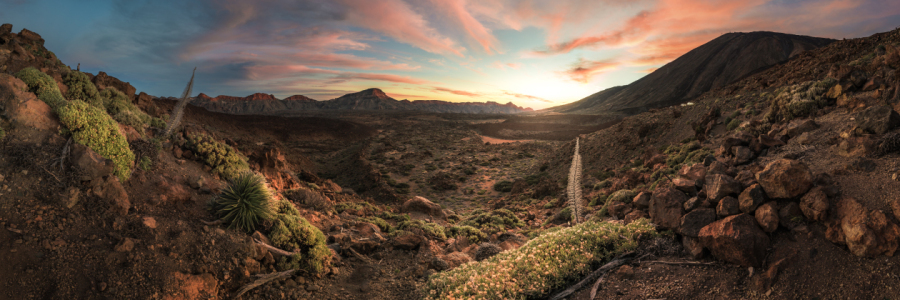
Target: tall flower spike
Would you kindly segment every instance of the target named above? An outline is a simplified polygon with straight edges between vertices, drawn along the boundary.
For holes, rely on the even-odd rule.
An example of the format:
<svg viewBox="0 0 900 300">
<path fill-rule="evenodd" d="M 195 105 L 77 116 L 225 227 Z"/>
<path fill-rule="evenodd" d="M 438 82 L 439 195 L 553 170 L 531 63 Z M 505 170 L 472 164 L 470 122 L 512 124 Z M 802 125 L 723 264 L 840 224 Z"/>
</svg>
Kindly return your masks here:
<svg viewBox="0 0 900 300">
<path fill-rule="evenodd" d="M 568 181 L 567 194 L 571 211 L 573 215 L 572 220 L 576 224 L 581 222 L 582 209 L 581 205 L 582 199 L 582 189 L 581 185 L 582 171 L 582 166 L 581 157 L 579 153 L 579 140 L 577 137 L 572 162 L 570 169 Z"/>
<path fill-rule="evenodd" d="M 166 137 L 170 136 L 174 130 L 179 124 L 183 115 L 184 110 L 188 99 L 191 93 L 196 67 L 195 67 L 192 73 L 192 76 L 185 90 L 184 91 L 180 101 L 176 105 L 173 112 L 172 116 L 167 125 L 163 136 Z"/>
</svg>

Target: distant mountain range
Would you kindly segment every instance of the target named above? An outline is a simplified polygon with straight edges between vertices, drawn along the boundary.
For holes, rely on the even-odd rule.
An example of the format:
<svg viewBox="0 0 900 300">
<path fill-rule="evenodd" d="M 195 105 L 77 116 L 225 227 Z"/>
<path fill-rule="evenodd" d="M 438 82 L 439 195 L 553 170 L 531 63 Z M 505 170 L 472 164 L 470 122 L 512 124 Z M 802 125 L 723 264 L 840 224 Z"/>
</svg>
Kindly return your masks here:
<svg viewBox="0 0 900 300">
<path fill-rule="evenodd" d="M 319 110 L 389 111 L 420 111 L 427 112 L 450 113 L 491 114 L 513 114 L 534 111 L 530 108 L 522 108 L 511 103 L 501 104 L 494 102 L 470 102 L 460 103 L 436 100 L 420 100 L 414 101 L 394 99 L 375 87 L 355 93 L 347 94 L 335 99 L 323 101 L 319 101 L 300 95 L 295 95 L 279 100 L 272 94 L 256 93 L 245 97 L 223 96 L 211 97 L 202 93 L 191 100 L 190 104 L 212 111 L 233 114 L 247 114 L 264 115 Z"/>
<path fill-rule="evenodd" d="M 836 40 L 830 39 L 771 32 L 726 33 L 725 34 L 692 50 L 644 77 L 628 85 L 609 88 L 572 103 L 546 109 L 544 111 L 575 114 L 614 114 L 629 115 L 639 113 L 650 109 L 678 104 L 698 96 L 707 91 L 721 87 L 786 61 L 800 53 L 827 45 Z"/>
</svg>

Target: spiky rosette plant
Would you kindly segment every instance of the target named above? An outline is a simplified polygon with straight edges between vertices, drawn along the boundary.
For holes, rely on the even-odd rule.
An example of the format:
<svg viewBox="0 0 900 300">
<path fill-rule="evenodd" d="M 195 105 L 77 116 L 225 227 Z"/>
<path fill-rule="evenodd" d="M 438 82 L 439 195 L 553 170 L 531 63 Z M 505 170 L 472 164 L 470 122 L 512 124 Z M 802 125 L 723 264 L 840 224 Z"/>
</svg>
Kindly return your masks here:
<svg viewBox="0 0 900 300">
<path fill-rule="evenodd" d="M 253 232 L 258 224 L 264 220 L 270 220 L 274 217 L 273 197 L 264 179 L 261 175 L 250 172 L 246 172 L 232 179 L 229 184 L 211 203 L 211 209 L 216 216 L 231 228 L 237 228 L 249 232 Z"/>
</svg>

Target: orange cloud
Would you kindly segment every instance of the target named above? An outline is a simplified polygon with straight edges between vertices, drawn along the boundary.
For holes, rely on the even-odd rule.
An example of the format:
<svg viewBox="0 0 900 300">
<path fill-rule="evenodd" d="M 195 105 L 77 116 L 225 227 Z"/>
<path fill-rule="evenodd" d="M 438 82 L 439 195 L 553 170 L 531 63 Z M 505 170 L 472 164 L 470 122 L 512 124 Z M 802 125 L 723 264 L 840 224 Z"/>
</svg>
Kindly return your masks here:
<svg viewBox="0 0 900 300">
<path fill-rule="evenodd" d="M 349 80 L 363 80 L 380 81 L 411 84 L 431 84 L 434 83 L 426 80 L 417 79 L 407 76 L 402 76 L 390 74 L 355 73 L 346 72 L 333 77 L 331 81 L 327 82 L 332 84 L 345 82 Z"/>
<path fill-rule="evenodd" d="M 340 0 L 347 6 L 348 12 L 346 20 L 373 31 L 380 32 L 399 42 L 409 44 L 429 52 L 440 54 L 451 54 L 462 57 L 464 48 L 456 46 L 454 41 L 442 35 L 428 24 L 422 16 L 411 9 L 407 3 L 400 0 L 383 0 L 379 1 L 361 0 Z"/>
<path fill-rule="evenodd" d="M 487 28 L 479 21 L 472 16 L 466 8 L 466 0 L 431 0 L 435 5 L 450 13 L 456 20 L 465 29 L 469 36 L 477 42 L 485 53 L 489 54 L 500 53 L 498 40 L 492 35 L 491 30 Z"/>
<path fill-rule="evenodd" d="M 548 103 L 553 103 L 553 101 L 540 97 L 529 95 L 507 91 L 503 91 L 505 95 L 513 96 L 514 97 L 519 98 L 536 101 Z"/>
<path fill-rule="evenodd" d="M 482 96 L 482 94 L 471 92 L 451 89 L 439 87 L 433 87 L 432 90 L 435 91 L 449 93 L 457 95 L 472 97 L 478 97 Z"/>
<path fill-rule="evenodd" d="M 574 81 L 582 83 L 587 83 L 594 76 L 617 69 L 622 63 L 613 59 L 594 61 L 579 59 L 571 68 L 562 72 L 565 76 Z"/>
</svg>

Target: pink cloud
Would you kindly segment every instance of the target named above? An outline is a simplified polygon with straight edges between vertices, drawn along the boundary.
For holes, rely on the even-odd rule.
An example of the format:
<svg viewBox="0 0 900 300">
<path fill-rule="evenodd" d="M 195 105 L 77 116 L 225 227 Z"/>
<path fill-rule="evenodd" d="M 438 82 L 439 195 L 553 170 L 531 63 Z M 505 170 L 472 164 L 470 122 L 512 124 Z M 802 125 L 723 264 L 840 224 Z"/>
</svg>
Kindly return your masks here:
<svg viewBox="0 0 900 300">
<path fill-rule="evenodd" d="M 622 63 L 622 62 L 612 59 L 598 61 L 594 61 L 579 59 L 571 68 L 560 73 L 577 82 L 584 83 L 588 83 L 593 76 L 608 72 L 617 69 Z"/>
<path fill-rule="evenodd" d="M 553 101 L 540 97 L 529 95 L 507 91 L 504 91 L 504 94 L 507 95 L 528 100 L 543 102 L 548 103 L 553 103 Z"/>
<path fill-rule="evenodd" d="M 511 68 L 517 70 L 522 67 L 522 64 L 520 63 L 508 63 L 505 65 Z"/>
<path fill-rule="evenodd" d="M 416 79 L 408 76 L 404 76 L 389 74 L 356 73 L 346 72 L 348 73 L 341 73 L 333 77 L 330 83 L 338 83 L 345 82 L 349 80 L 363 80 L 380 81 L 411 84 L 432 84 L 434 83 L 426 80 Z"/>
<path fill-rule="evenodd" d="M 457 95 L 472 97 L 480 97 L 483 95 L 482 94 L 471 92 L 451 89 L 439 87 L 432 87 L 433 91 L 449 93 Z"/>
<path fill-rule="evenodd" d="M 386 35 L 399 42 L 409 44 L 432 53 L 443 54 L 451 54 L 462 57 L 464 48 L 456 46 L 454 41 L 442 35 L 428 24 L 422 16 L 411 9 L 408 4 L 400 0 L 371 1 L 367 0 L 340 0 L 348 9 L 346 20 L 357 25 Z"/>
<path fill-rule="evenodd" d="M 500 53 L 498 40 L 492 35 L 491 30 L 487 28 L 479 21 L 472 16 L 466 8 L 467 0 L 432 0 L 432 3 L 446 11 L 465 29 L 469 36 L 477 42 L 485 53 L 489 54 Z"/>
</svg>

